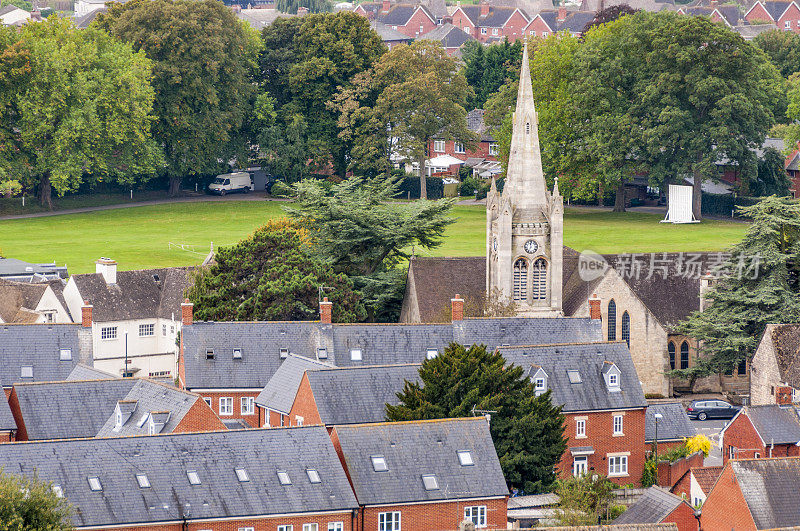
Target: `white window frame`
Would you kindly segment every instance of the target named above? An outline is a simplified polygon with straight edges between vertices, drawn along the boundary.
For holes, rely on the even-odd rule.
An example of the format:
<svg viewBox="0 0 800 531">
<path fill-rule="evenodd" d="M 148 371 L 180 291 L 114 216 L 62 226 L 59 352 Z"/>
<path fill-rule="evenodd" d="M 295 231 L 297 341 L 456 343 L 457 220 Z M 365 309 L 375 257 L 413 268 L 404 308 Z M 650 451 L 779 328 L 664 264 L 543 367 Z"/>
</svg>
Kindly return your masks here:
<svg viewBox="0 0 800 531">
<path fill-rule="evenodd" d="M 468 506 L 464 508 L 464 519 L 469 520 L 475 524 L 476 528 L 487 528 L 487 508 L 484 504 L 480 506 Z"/>
<path fill-rule="evenodd" d="M 401 531 L 401 511 L 393 511 L 387 512 L 379 513 L 379 526 L 378 531 Z"/>
<path fill-rule="evenodd" d="M 498 28 L 493 28 L 492 33 L 493 36 L 497 36 L 499 33 L 499 32 Z"/>
<path fill-rule="evenodd" d="M 613 415 L 613 435 L 617 436 L 624 435 L 624 416 L 620 414 L 615 414 L 617 415 Z"/>
<path fill-rule="evenodd" d="M 460 465 L 463 466 L 474 466 L 474 460 L 472 456 L 471 451 L 467 450 L 461 450 L 457 452 Z"/>
<path fill-rule="evenodd" d="M 535 38 L 536 34 L 536 30 L 530 30 L 529 33 L 530 36 L 534 36 Z"/>
<path fill-rule="evenodd" d="M 280 525 L 278 526 L 277 527 L 277 531 L 293 531 L 293 525 Z"/>
<path fill-rule="evenodd" d="M 344 526 L 343 522 L 329 522 L 327 525 L 327 531 L 342 531 L 344 530 Z"/>
<path fill-rule="evenodd" d="M 426 359 L 430 360 L 436 358 L 438 355 L 438 349 L 432 348 L 428 348 L 426 351 Z"/>
<path fill-rule="evenodd" d="M 542 37 L 544 38 L 548 37 L 548 33 L 547 31 L 543 31 L 542 33 Z"/>
<path fill-rule="evenodd" d="M 588 456 L 584 455 L 579 456 L 573 456 L 573 476 L 577 477 L 588 472 Z"/>
<path fill-rule="evenodd" d="M 609 373 L 609 386 L 614 387 L 618 387 L 619 385 L 619 378 L 617 374 L 612 372 L 613 373 Z"/>
<path fill-rule="evenodd" d="M 203 397 L 203 400 L 208 406 L 213 408 L 212 403 L 213 405 L 213 399 L 209 397 Z"/>
<path fill-rule="evenodd" d="M 239 526 L 238 531 L 255 531 L 255 528 L 253 527 L 240 527 Z"/>
<path fill-rule="evenodd" d="M 535 391 L 545 391 L 546 387 L 545 378 L 541 377 L 539 377 L 535 379 Z"/>
<path fill-rule="evenodd" d="M 434 140 L 434 152 L 441 153 L 445 153 L 446 143 L 444 140 Z"/>
<path fill-rule="evenodd" d="M 233 416 L 233 397 L 219 397 L 219 416 Z"/>
<path fill-rule="evenodd" d="M 454 142 L 454 152 L 457 153 L 461 153 L 461 154 L 465 153 L 465 147 L 463 143 L 459 142 Z"/>
<path fill-rule="evenodd" d="M 102 327 L 100 337 L 101 335 L 101 340 L 109 341 L 112 340 L 116 340 L 118 335 L 118 326 L 110 326 L 108 327 Z"/>
<path fill-rule="evenodd" d="M 162 324 L 162 337 L 166 337 L 167 335 L 167 326 L 166 324 Z"/>
<path fill-rule="evenodd" d="M 628 476 L 628 455 L 616 455 L 612 456 L 608 456 L 608 477 L 617 477 Z"/>
<path fill-rule="evenodd" d="M 307 523 L 303 524 L 303 531 L 319 531 L 319 527 L 317 523 Z"/>
<path fill-rule="evenodd" d="M 255 414 L 254 397 L 240 397 L 240 413 L 242 416 L 247 415 L 251 415 Z"/>
<path fill-rule="evenodd" d="M 499 152 L 498 148 L 498 144 L 493 142 L 494 143 L 490 143 L 488 147 L 488 151 L 490 156 L 497 156 Z"/>
<path fill-rule="evenodd" d="M 148 323 L 146 324 L 139 324 L 138 329 L 138 333 L 139 337 L 151 337 L 155 335 L 155 323 Z"/>
<path fill-rule="evenodd" d="M 791 21 L 786 20 L 784 24 L 786 30 L 792 29 L 791 28 Z"/>
<path fill-rule="evenodd" d="M 350 350 L 350 355 L 351 361 L 362 361 L 363 359 L 363 353 L 362 349 L 358 348 L 355 348 Z"/>
<path fill-rule="evenodd" d="M 586 419 L 576 419 L 576 429 L 575 427 L 576 438 L 586 438 Z"/>
<path fill-rule="evenodd" d="M 482 35 L 486 35 L 487 33 L 487 28 L 483 27 L 481 27 L 481 33 Z"/>
</svg>

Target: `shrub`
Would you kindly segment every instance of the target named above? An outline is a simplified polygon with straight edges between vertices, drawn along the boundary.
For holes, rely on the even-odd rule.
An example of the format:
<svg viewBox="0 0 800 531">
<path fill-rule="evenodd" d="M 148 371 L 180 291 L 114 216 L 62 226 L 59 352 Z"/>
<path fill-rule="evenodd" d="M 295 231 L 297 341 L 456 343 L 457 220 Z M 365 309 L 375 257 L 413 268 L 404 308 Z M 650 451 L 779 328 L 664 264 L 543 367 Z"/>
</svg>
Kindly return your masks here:
<svg viewBox="0 0 800 531">
<path fill-rule="evenodd" d="M 19 194 L 22 190 L 22 186 L 19 181 L 10 179 L 0 182 L 0 194 L 7 198 L 10 198 Z"/>
<path fill-rule="evenodd" d="M 645 398 L 648 399 L 661 399 L 665 398 L 664 395 L 657 393 L 645 393 Z"/>
<path fill-rule="evenodd" d="M 271 194 L 273 197 L 284 198 L 293 197 L 295 196 L 295 192 L 293 187 L 281 181 L 276 181 L 273 185 L 271 189 Z"/>
<path fill-rule="evenodd" d="M 627 510 L 627 507 L 623 505 L 614 505 L 609 507 L 607 520 L 610 521 L 614 520 Z"/>
</svg>

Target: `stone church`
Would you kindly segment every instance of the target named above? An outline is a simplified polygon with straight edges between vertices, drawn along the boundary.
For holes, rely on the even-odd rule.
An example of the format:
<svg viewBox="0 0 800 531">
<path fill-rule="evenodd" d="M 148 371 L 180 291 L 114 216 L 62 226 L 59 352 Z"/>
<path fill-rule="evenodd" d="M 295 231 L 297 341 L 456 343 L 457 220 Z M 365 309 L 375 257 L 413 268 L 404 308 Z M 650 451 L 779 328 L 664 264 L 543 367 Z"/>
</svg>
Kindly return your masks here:
<svg viewBox="0 0 800 531">
<path fill-rule="evenodd" d="M 556 180 L 551 193 L 547 188 L 542 169 L 537 117 L 534 103 L 526 45 L 523 55 L 521 78 L 513 121 L 513 133 L 505 187 L 499 194 L 493 181 L 486 203 L 486 255 L 482 257 L 415 257 L 411 259 L 400 322 L 449 322 L 451 299 L 458 293 L 464 300 L 464 316 L 504 315 L 566 317 L 596 317 L 602 320 L 604 339 L 627 341 L 645 394 L 667 396 L 690 390 L 689 382 L 665 376 L 669 369 L 691 367 L 696 356 L 696 342 L 677 333 L 674 327 L 691 313 L 704 307 L 703 295 L 710 285 L 709 271 L 724 260 L 722 253 L 658 253 L 592 256 L 591 260 L 563 244 L 563 202 Z M 748 363 L 726 373 L 694 382 L 694 392 L 727 390 L 746 394 L 749 384 Z M 586 269 L 592 260 L 603 263 L 599 269 Z"/>
</svg>

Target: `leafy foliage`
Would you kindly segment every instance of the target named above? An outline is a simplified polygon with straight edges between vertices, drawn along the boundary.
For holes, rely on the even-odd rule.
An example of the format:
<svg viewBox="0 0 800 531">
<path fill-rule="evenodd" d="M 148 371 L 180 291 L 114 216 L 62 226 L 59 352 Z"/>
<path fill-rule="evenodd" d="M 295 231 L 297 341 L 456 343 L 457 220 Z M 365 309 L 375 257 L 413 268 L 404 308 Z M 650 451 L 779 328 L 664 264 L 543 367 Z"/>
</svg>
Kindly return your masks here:
<svg viewBox="0 0 800 531">
<path fill-rule="evenodd" d="M 0 471 L 0 531 L 36 531 L 40 530 L 57 531 L 68 531 L 74 529 L 70 521 L 72 510 L 65 499 L 56 497 L 50 484 L 44 483 L 35 478 L 33 479 L 6 474 Z"/>
<path fill-rule="evenodd" d="M 704 457 L 708 457 L 712 446 L 712 441 L 708 437 L 703 434 L 698 434 L 685 440 L 685 444 L 688 456 L 699 451 L 703 451 Z"/>
<path fill-rule="evenodd" d="M 775 195 L 781 197 L 788 196 L 791 183 L 784 167 L 785 163 L 785 159 L 782 153 L 773 148 L 766 148 L 757 163 L 755 180 L 750 180 L 749 184 L 749 190 L 742 190 L 742 193 L 749 191 L 749 195 L 756 196 L 764 196 Z"/>
<path fill-rule="evenodd" d="M 796 72 L 800 71 L 800 35 L 790 31 L 783 31 L 776 29 L 759 33 L 757 37 L 752 42 L 764 52 L 778 69 L 783 77 L 788 78 Z"/>
<path fill-rule="evenodd" d="M 202 320 L 239 321 L 266 320 L 316 320 L 319 315 L 319 287 L 325 287 L 324 292 L 333 303 L 333 320 L 337 322 L 358 322 L 365 318 L 365 310 L 353 288 L 352 282 L 343 274 L 334 272 L 330 266 L 319 260 L 313 246 L 309 246 L 307 232 L 295 223 L 285 219 L 277 219 L 256 230 L 253 235 L 230 247 L 220 248 L 215 255 L 216 263 L 199 271 L 187 295 L 194 304 L 195 317 Z"/>
<path fill-rule="evenodd" d="M 640 10 L 631 7 L 627 4 L 617 4 L 605 8 L 597 12 L 592 20 L 586 24 L 581 34 L 586 34 L 588 31 L 597 26 L 603 24 L 616 20 L 623 16 L 633 14 Z"/>
<path fill-rule="evenodd" d="M 275 7 L 278 11 L 285 13 L 296 14 L 299 7 L 304 7 L 311 13 L 323 13 L 332 11 L 332 6 L 329 0 L 276 0 Z"/>
<path fill-rule="evenodd" d="M 549 391 L 537 397 L 532 384 L 525 376 L 522 367 L 505 366 L 505 360 L 499 352 L 487 352 L 486 346 L 474 345 L 468 348 L 454 342 L 435 358 L 424 361 L 419 371 L 421 383 L 406 382 L 403 392 L 397 394 L 401 403 L 395 406 L 386 404 L 387 419 L 394 421 L 463 417 L 471 416 L 474 409 L 497 411 L 491 415 L 490 429 L 507 483 L 528 493 L 548 492 L 555 482 L 554 468 L 565 450 L 564 419 L 560 408 L 552 405 Z"/>
<path fill-rule="evenodd" d="M 19 8 L 29 12 L 33 10 L 33 6 L 31 2 L 27 0 L 0 0 L 0 8 L 5 7 L 9 5 L 13 5 Z"/>
<path fill-rule="evenodd" d="M 583 474 L 577 477 L 571 477 L 557 482 L 556 493 L 560 499 L 556 512 L 556 518 L 562 526 L 596 525 L 599 519 L 609 521 L 607 513 L 614 498 L 612 490 L 618 487 L 604 476 L 593 474 Z"/>
<path fill-rule="evenodd" d="M 505 42 L 492 44 L 487 47 L 477 44 L 477 41 L 469 41 L 476 43 L 475 50 L 465 58 L 464 76 L 474 93 L 474 97 L 469 99 L 468 104 L 469 108 L 482 108 L 489 97 L 498 90 L 501 86 L 509 81 L 518 80 L 522 51 L 522 40 L 517 40 L 514 44 L 510 44 L 506 38 Z"/>
</svg>

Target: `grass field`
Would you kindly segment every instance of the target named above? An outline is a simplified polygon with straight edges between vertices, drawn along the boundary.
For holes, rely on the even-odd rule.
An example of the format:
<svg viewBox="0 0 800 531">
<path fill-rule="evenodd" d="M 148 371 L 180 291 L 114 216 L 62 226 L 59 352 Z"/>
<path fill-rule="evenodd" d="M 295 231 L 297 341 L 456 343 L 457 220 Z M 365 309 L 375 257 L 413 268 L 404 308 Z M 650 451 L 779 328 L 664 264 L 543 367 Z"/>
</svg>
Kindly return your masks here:
<svg viewBox="0 0 800 531">
<path fill-rule="evenodd" d="M 102 255 L 118 260 L 120 270 L 196 264 L 207 254 L 211 242 L 217 247 L 232 244 L 250 233 L 267 219 L 282 215 L 280 202 L 242 201 L 230 200 L 218 202 L 178 203 L 27 219 L 0 221 L 0 254 L 28 261 L 66 263 L 71 273 L 94 272 L 94 260 Z M 747 224 L 719 221 L 705 221 L 701 224 L 681 225 L 660 224 L 658 215 L 567 209 L 565 217 L 565 243 L 578 250 L 590 249 L 600 253 L 722 250 L 742 238 Z M 443 245 L 431 252 L 436 256 L 475 256 L 485 254 L 485 211 L 483 207 L 459 206 L 453 209 L 457 222 L 449 227 Z"/>
</svg>

